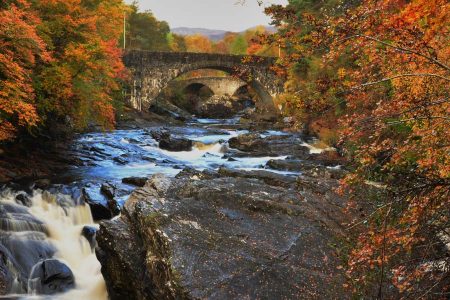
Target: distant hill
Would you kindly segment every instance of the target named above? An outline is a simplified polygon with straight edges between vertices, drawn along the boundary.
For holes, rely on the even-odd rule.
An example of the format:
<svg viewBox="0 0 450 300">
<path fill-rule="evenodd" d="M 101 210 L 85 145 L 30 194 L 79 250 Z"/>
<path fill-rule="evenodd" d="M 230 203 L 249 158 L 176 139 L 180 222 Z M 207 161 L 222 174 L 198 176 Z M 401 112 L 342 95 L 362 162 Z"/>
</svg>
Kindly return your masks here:
<svg viewBox="0 0 450 300">
<path fill-rule="evenodd" d="M 182 27 L 178 27 L 176 28 L 172 28 L 171 31 L 176 34 L 184 36 L 191 35 L 200 34 L 205 36 L 214 41 L 218 41 L 222 39 L 224 39 L 223 38 L 227 32 L 228 31 L 220 30 L 215 30 L 203 28 L 194 28 Z"/>
<path fill-rule="evenodd" d="M 219 30 L 217 30 L 202 28 L 176 27 L 178 28 L 172 28 L 171 31 L 172 32 L 176 34 L 184 36 L 191 35 L 200 34 L 205 36 L 214 41 L 219 41 L 223 39 L 226 34 L 231 31 Z M 275 28 L 270 26 L 266 26 L 266 29 L 270 32 L 275 32 L 276 30 Z"/>
</svg>

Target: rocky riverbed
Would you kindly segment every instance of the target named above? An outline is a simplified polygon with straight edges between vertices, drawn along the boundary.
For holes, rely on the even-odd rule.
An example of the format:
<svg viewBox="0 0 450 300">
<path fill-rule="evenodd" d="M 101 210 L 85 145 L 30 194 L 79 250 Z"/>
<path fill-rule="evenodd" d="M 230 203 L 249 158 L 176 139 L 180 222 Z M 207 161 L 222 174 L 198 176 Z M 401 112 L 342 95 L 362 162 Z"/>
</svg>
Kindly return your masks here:
<svg viewBox="0 0 450 300">
<path fill-rule="evenodd" d="M 348 221 L 343 209 L 347 203 L 333 191 L 345 171 L 345 162 L 334 149 L 316 148 L 314 139 L 297 132 L 283 131 L 269 123 L 242 122 L 239 118 L 225 120 L 198 119 L 182 122 L 175 120 L 162 124 L 161 119 L 136 118 L 122 124 L 121 129 L 108 133 L 96 132 L 79 135 L 70 145 L 63 147 L 47 170 L 39 173 L 39 180 L 27 178 L 5 185 L 0 201 L 3 236 L 1 240 L 0 293 L 5 294 L 49 294 L 55 297 L 83 297 L 87 299 L 106 299 L 106 289 L 111 299 L 338 299 L 347 298 L 347 292 L 341 288 L 344 278 L 338 267 L 341 261 L 335 246 L 345 235 L 341 224 Z M 61 232 L 72 232 L 65 237 Z"/>
</svg>

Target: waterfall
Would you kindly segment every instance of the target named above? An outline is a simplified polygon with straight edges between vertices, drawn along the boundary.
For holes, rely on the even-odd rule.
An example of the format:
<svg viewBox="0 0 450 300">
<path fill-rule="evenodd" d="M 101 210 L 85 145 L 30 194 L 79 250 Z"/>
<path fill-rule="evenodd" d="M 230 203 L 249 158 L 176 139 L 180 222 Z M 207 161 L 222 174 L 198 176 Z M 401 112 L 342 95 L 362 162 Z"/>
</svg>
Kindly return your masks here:
<svg viewBox="0 0 450 300">
<path fill-rule="evenodd" d="M 31 278 L 44 259 L 56 259 L 67 266 L 73 274 L 76 287 L 64 293 L 51 295 L 50 299 L 77 299 L 104 300 L 108 298 L 104 281 L 100 271 L 101 267 L 88 240 L 82 236 L 82 231 L 85 226 L 98 227 L 93 221 L 90 209 L 87 204 L 75 205 L 78 201 L 66 195 L 49 193 L 36 190 L 29 198 L 29 208 L 16 203 L 17 192 L 6 190 L 0 194 L 1 222 L 1 228 L 5 234 L 2 238 L 2 243 L 7 249 L 9 246 L 10 259 L 7 264 L 15 277 L 12 292 L 18 294 L 25 299 L 37 294 L 37 287 L 41 279 Z M 21 256 L 28 257 L 25 261 Z M 33 253 L 40 253 L 34 257 Z M 24 280 L 28 280 L 25 287 Z M 22 285 L 18 282 L 22 281 Z"/>
</svg>

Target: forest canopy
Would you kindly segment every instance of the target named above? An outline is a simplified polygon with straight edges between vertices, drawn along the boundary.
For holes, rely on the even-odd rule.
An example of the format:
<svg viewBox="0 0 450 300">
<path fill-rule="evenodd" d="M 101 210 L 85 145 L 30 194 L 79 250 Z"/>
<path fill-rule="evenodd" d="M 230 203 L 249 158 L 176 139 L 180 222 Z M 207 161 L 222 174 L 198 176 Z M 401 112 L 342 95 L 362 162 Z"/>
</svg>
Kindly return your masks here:
<svg viewBox="0 0 450 300">
<path fill-rule="evenodd" d="M 443 299 L 448 297 L 450 282 L 449 236 L 450 220 L 450 107 L 449 99 L 450 67 L 450 3 L 444 0 L 374 0 L 364 1 L 342 0 L 290 0 L 287 6 L 276 5 L 265 10 L 272 18 L 279 31 L 266 39 L 265 44 L 281 45 L 283 54 L 275 69 L 286 80 L 285 93 L 277 99 L 286 115 L 294 116 L 297 123 L 337 147 L 349 159 L 351 172 L 342 182 L 341 193 L 355 200 L 348 206 L 351 211 L 366 208 L 369 214 L 348 225 L 348 233 L 355 236 L 348 240 L 345 263 L 348 277 L 347 287 L 360 297 L 421 299 L 426 298 Z"/>
</svg>

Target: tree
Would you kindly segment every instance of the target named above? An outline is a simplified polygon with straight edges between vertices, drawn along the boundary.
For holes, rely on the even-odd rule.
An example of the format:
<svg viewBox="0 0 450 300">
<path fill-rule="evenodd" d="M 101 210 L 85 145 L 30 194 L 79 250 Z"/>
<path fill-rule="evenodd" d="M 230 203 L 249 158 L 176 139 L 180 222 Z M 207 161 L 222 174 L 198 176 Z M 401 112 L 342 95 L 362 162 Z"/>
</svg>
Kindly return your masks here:
<svg viewBox="0 0 450 300">
<path fill-rule="evenodd" d="M 310 124 L 314 119 L 329 118 L 333 114 L 337 124 L 341 147 L 350 159 L 352 172 L 343 180 L 341 190 L 354 198 L 362 192 L 371 200 L 362 206 L 373 206 L 367 217 L 348 226 L 350 231 L 358 231 L 348 258 L 347 275 L 354 292 L 363 296 L 383 298 L 446 298 L 450 286 L 449 259 L 445 244 L 449 235 L 450 221 L 450 172 L 449 93 L 450 69 L 448 65 L 450 53 L 448 26 L 450 9 L 448 1 L 436 0 L 309 1 L 291 0 L 288 6 L 273 6 L 266 11 L 274 17 L 274 24 L 279 26 L 278 34 L 267 39 L 269 43 L 281 43 L 285 54 L 278 67 L 288 78 L 284 99 L 287 107 L 300 112 L 299 117 Z M 368 183 L 375 182 L 377 188 L 369 195 Z M 358 202 L 350 202 L 351 207 L 362 203 L 360 198 Z"/>
<path fill-rule="evenodd" d="M 0 120 L 0 142 L 6 140 L 12 139 L 16 134 L 19 129 L 24 128 L 30 129 L 37 125 L 40 120 L 36 110 L 36 106 L 34 101 L 35 95 L 32 83 L 32 72 L 37 63 L 48 62 L 50 57 L 44 42 L 37 34 L 36 27 L 40 22 L 39 18 L 34 13 L 30 8 L 29 2 L 24 1 L 4 3 L 0 9 Z"/>
<path fill-rule="evenodd" d="M 157 51 L 168 51 L 170 48 L 167 38 L 170 32 L 170 28 L 167 22 L 157 20 L 151 11 L 139 12 L 139 8 L 137 3 L 135 0 L 130 6 L 130 12 L 127 19 L 127 48 L 131 49 L 135 49 Z"/>
<path fill-rule="evenodd" d="M 118 44 L 121 33 L 123 13 L 125 7 L 121 0 L 93 1 L 40 0 L 34 8 L 41 18 L 42 23 L 39 27 L 40 34 L 52 52 L 53 58 L 51 62 L 36 69 L 36 85 L 39 100 L 38 107 L 40 114 L 49 121 L 70 119 L 75 126 L 80 129 L 88 125 L 88 121 L 95 121 L 110 129 L 114 124 L 114 110 L 112 106 L 112 95 L 121 88 L 117 81 L 124 76 L 124 66 L 121 60 L 121 51 Z"/>
<path fill-rule="evenodd" d="M 248 43 L 243 35 L 238 35 L 233 42 L 230 47 L 230 53 L 236 55 L 243 55 L 247 53 Z"/>
<path fill-rule="evenodd" d="M 202 35 L 198 34 L 197 34 L 195 35 L 186 36 L 185 39 L 186 47 L 188 52 L 211 53 L 213 49 L 212 42 L 206 37 Z"/>
<path fill-rule="evenodd" d="M 171 51 L 179 52 L 183 52 L 187 50 L 186 43 L 184 37 L 176 34 L 170 33 L 167 36 L 168 45 L 169 45 Z"/>
</svg>

